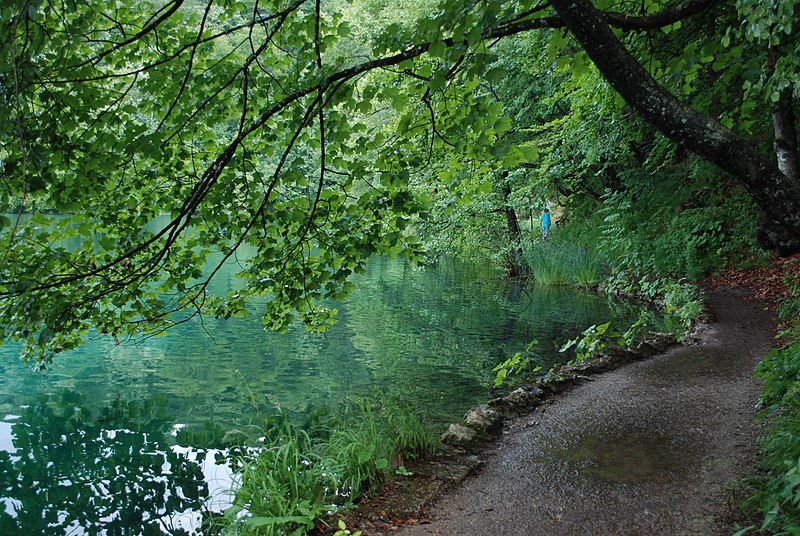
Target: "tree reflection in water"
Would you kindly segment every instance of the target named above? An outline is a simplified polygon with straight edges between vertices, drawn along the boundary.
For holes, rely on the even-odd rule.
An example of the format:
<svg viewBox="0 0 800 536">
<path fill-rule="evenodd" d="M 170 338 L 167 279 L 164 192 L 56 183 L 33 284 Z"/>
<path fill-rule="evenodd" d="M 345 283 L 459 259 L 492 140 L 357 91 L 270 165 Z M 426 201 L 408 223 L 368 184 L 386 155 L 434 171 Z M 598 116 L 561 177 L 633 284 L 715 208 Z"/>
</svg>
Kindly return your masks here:
<svg viewBox="0 0 800 536">
<path fill-rule="evenodd" d="M 58 394 L 40 398 L 37 403 L 24 408 L 21 415 L 8 419 L 0 433 L 10 431 L 11 437 L 0 438 L 0 487 L 0 534 L 191 534 L 198 524 L 209 491 L 201 467 L 173 448 L 172 425 L 164 416 L 164 401 L 117 401 L 98 412 L 91 412 L 84 396 L 73 391 L 65 391 Z"/>
</svg>

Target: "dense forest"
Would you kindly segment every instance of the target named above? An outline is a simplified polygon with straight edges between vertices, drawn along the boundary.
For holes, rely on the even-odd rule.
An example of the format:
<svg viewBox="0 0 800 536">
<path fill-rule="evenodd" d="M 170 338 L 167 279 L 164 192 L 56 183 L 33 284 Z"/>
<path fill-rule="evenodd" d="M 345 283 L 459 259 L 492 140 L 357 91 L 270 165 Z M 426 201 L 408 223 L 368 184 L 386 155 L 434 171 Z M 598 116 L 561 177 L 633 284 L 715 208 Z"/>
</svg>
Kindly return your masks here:
<svg viewBox="0 0 800 536">
<path fill-rule="evenodd" d="M 676 281 L 697 281 L 726 266 L 755 265 L 800 251 L 800 162 L 795 111 L 800 90 L 798 3 L 793 0 L 710 0 L 615 2 L 608 0 L 440 0 L 279 0 L 271 1 L 10 0 L 0 7 L 0 211 L 0 340 L 23 342 L 26 359 L 45 364 L 95 330 L 114 338 L 159 333 L 190 315 L 240 316 L 249 297 L 267 297 L 263 323 L 280 331 L 298 320 L 319 331 L 334 322 L 336 311 L 326 303 L 345 298 L 370 255 L 399 255 L 424 263 L 446 254 L 493 261 L 513 276 L 666 293 Z M 791 343 L 765 363 L 769 405 L 784 409 L 796 387 L 800 349 Z M 220 265 L 231 260 L 241 262 L 242 290 L 220 297 L 207 290 Z M 766 519 L 797 528 L 798 486 L 784 479 L 781 490 L 795 509 Z M 556 223 L 546 246 L 538 239 L 538 217 L 548 207 Z M 790 299 L 782 310 L 790 326 L 797 309 Z M 554 275 L 554 267 L 571 264 L 572 274 Z M 157 229 L 151 223 L 162 214 L 170 219 Z M 796 422 L 796 400 L 785 413 Z"/>
</svg>

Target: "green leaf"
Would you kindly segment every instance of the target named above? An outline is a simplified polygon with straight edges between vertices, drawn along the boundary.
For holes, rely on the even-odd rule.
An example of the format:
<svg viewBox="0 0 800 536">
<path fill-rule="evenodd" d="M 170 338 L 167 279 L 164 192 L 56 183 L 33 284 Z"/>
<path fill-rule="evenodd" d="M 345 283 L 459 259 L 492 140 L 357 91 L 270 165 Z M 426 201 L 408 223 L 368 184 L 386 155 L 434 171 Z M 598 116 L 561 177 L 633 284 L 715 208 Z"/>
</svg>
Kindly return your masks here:
<svg viewBox="0 0 800 536">
<path fill-rule="evenodd" d="M 398 123 L 397 132 L 399 135 L 403 135 L 407 133 L 412 118 L 410 114 L 404 114 Z"/>
<path fill-rule="evenodd" d="M 444 87 L 445 83 L 445 74 L 441 71 L 436 71 L 431 78 L 428 83 L 428 87 L 433 91 L 439 91 Z"/>
<path fill-rule="evenodd" d="M 429 78 L 433 73 L 433 69 L 431 65 L 429 64 L 425 64 L 423 65 L 417 69 L 417 74 L 422 77 L 425 78 Z"/>
<path fill-rule="evenodd" d="M 429 48 L 429 53 L 434 57 L 440 58 L 444 58 L 447 51 L 447 47 L 445 43 L 441 41 L 438 41 L 431 44 Z"/>
<path fill-rule="evenodd" d="M 108 236 L 103 236 L 98 240 L 98 244 L 107 251 L 111 251 L 117 246 L 116 240 Z"/>
<path fill-rule="evenodd" d="M 520 151 L 521 150 L 524 156 L 527 161 L 533 161 L 537 159 L 539 155 L 539 151 L 537 147 L 532 145 L 526 145 L 520 147 Z"/>
<path fill-rule="evenodd" d="M 306 516 L 259 516 L 249 518 L 245 521 L 244 525 L 249 528 L 255 529 L 278 526 L 282 526 L 288 524 L 301 524 L 310 528 L 313 527 L 313 519 Z"/>
<path fill-rule="evenodd" d="M 486 80 L 490 82 L 498 82 L 502 80 L 506 74 L 505 68 L 499 67 L 495 67 L 488 71 L 485 76 Z"/>
</svg>

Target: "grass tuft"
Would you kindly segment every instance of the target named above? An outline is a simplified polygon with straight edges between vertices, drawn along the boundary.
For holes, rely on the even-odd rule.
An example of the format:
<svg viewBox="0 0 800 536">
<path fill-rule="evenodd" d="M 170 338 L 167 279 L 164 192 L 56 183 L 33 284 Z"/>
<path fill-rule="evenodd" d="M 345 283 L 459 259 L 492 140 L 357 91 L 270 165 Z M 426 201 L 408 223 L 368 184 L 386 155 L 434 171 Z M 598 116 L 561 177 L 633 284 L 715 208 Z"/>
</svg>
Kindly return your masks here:
<svg viewBox="0 0 800 536">
<path fill-rule="evenodd" d="M 238 461 L 238 484 L 233 504 L 221 518 L 212 521 L 207 533 L 225 535 L 249 535 L 270 536 L 284 534 L 302 535 L 312 530 L 318 517 L 351 505 L 360 498 L 371 493 L 401 467 L 404 460 L 428 455 L 438 448 L 438 439 L 413 412 L 390 405 L 380 406 L 368 401 L 360 401 L 352 414 L 339 417 L 324 430 L 324 439 L 316 439 L 283 419 L 266 431 L 266 442 L 262 448 L 248 450 Z"/>
<path fill-rule="evenodd" d="M 589 250 L 579 246 L 556 240 L 545 242 L 533 242 L 527 250 L 526 259 L 533 277 L 538 284 L 550 286 L 575 286 L 587 289 L 597 287 L 603 279 L 603 272 L 601 264 Z"/>
</svg>

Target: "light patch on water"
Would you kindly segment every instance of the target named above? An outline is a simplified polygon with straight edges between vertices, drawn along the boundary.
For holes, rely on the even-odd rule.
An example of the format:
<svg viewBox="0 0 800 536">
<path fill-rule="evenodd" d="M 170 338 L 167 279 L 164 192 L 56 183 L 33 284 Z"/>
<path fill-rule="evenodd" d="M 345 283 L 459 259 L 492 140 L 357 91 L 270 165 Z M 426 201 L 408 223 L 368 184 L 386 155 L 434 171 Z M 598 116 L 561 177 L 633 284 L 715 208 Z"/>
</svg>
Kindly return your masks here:
<svg viewBox="0 0 800 536">
<path fill-rule="evenodd" d="M 189 447 L 173 446 L 161 448 L 147 441 L 147 435 L 143 433 L 144 445 L 148 459 L 152 460 L 154 471 L 147 471 L 126 482 L 125 493 L 140 495 L 160 505 L 152 511 L 142 512 L 143 522 L 154 522 L 152 526 L 164 534 L 200 534 L 204 510 L 221 512 L 231 506 L 234 496 L 234 474 L 229 464 L 217 461 L 226 459 L 229 454 L 228 450 L 208 449 L 196 449 Z M 181 486 L 170 487 L 170 478 L 176 471 L 175 456 L 199 467 L 208 490 L 208 495 L 202 508 L 171 511 L 163 506 L 174 503 L 174 498 L 178 497 L 180 503 L 188 500 Z M 119 522 L 120 511 L 114 511 L 98 519 L 89 526 L 83 526 L 80 520 L 74 519 L 69 511 L 59 508 L 49 530 L 54 535 L 84 536 L 90 534 L 104 535 L 112 533 L 103 526 Z M 61 489 L 86 486 L 101 503 L 113 494 L 113 480 L 128 473 L 118 465 L 109 467 L 110 477 L 87 481 L 86 476 L 79 472 L 74 475 L 55 475 L 54 485 Z M 128 435 L 139 435 L 129 430 L 121 429 L 112 430 L 108 429 L 102 431 L 94 440 L 100 448 L 100 458 L 113 458 L 119 451 L 103 444 L 119 439 L 120 443 Z M 0 449 L 13 453 L 17 451 L 13 443 L 12 423 L 0 421 Z M 17 519 L 22 515 L 24 506 L 18 498 L 1 496 L 3 511 L 12 518 Z M 32 490 L 40 490 L 48 485 L 38 479 L 29 483 Z M 44 464 L 49 469 L 56 467 L 51 459 Z M 101 466 L 104 459 L 94 458 L 95 465 Z M 56 436 L 56 441 L 69 440 L 64 436 Z"/>
<path fill-rule="evenodd" d="M 4 510 L 9 516 L 16 517 L 17 513 L 22 509 L 22 504 L 20 500 L 5 497 L 1 497 L 0 500 L 2 500 L 4 504 Z"/>
<path fill-rule="evenodd" d="M 0 422 L 0 450 L 8 452 L 11 454 L 18 452 L 13 443 L 12 434 L 13 423 L 4 422 Z"/>
<path fill-rule="evenodd" d="M 220 454 L 227 458 L 228 452 L 224 450 L 210 449 L 205 451 L 204 459 L 198 460 L 198 451 L 189 447 L 173 446 L 172 451 L 200 465 L 206 483 L 208 487 L 208 499 L 205 507 L 212 512 L 222 512 L 233 504 L 234 493 L 234 476 L 232 468 L 227 463 L 219 464 L 216 457 Z"/>
</svg>

